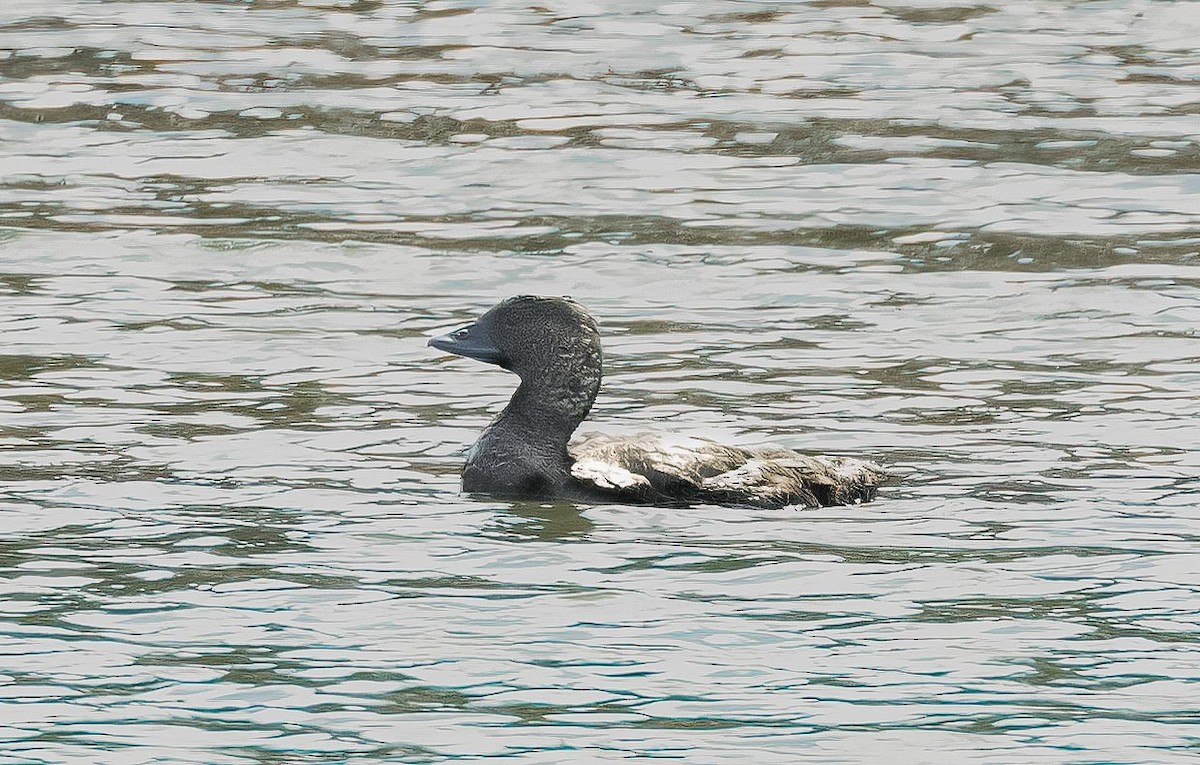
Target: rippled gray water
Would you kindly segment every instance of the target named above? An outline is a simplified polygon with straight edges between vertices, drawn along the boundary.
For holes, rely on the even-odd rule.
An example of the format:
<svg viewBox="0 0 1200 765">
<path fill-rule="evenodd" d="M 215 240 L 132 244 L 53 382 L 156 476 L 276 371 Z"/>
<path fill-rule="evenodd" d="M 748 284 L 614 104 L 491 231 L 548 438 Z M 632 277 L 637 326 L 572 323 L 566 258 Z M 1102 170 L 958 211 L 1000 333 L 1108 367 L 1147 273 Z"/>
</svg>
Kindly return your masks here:
<svg viewBox="0 0 1200 765">
<path fill-rule="evenodd" d="M 531 764 L 676 759 L 699 763 L 1185 763 L 1200 754 L 1200 87 L 1200 15 L 1194 2 L 1029 0 L 978 6 L 946 0 L 632 3 L 335 0 L 186 2 L 4 0 L 0 15 L 0 763 L 410 763 L 494 757 Z M 877 458 L 897 479 L 864 507 L 769 511 L 514 503 L 459 495 L 461 453 L 513 389 L 511 376 L 426 349 L 425 336 L 518 292 L 571 294 L 593 308 L 604 328 L 608 378 L 587 429 L 618 433 L 652 429 Z"/>
</svg>

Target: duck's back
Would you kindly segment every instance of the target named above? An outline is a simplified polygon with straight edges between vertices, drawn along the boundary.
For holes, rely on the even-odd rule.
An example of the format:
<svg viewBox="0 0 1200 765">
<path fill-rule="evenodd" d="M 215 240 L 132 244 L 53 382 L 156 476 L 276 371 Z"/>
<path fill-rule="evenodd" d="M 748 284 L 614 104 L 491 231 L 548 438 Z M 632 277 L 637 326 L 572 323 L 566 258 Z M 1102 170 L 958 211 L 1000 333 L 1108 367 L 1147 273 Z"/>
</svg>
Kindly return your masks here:
<svg viewBox="0 0 1200 765">
<path fill-rule="evenodd" d="M 840 457 L 807 456 L 786 449 L 770 447 L 749 449 L 727 446 L 703 438 L 666 438 L 651 434 L 632 436 L 594 436 L 571 446 L 571 476 L 583 486 L 618 500 L 637 502 L 697 502 L 774 507 L 789 505 L 813 506 L 851 504 L 871 500 L 886 475 L 875 463 Z"/>
</svg>

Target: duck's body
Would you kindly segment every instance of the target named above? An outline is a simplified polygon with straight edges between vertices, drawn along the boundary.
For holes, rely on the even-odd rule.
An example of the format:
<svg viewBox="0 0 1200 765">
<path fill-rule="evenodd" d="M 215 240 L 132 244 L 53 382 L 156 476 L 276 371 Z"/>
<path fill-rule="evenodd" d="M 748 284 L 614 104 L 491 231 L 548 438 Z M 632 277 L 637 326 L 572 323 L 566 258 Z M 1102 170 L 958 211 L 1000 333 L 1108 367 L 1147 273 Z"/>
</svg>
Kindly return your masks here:
<svg viewBox="0 0 1200 765">
<path fill-rule="evenodd" d="M 777 447 L 744 449 L 697 438 L 672 438 L 649 434 L 629 437 L 594 437 L 569 445 L 570 436 L 588 413 L 599 389 L 602 361 L 598 329 L 590 315 L 578 303 L 560 298 L 521 296 L 501 302 L 472 325 L 430 340 L 433 347 L 501 366 L 520 375 L 521 383 L 508 405 L 471 448 L 463 474 L 463 490 L 505 496 L 662 504 L 705 503 L 767 507 L 833 505 L 869 501 L 886 475 L 875 464 L 850 458 L 807 456 Z"/>
</svg>

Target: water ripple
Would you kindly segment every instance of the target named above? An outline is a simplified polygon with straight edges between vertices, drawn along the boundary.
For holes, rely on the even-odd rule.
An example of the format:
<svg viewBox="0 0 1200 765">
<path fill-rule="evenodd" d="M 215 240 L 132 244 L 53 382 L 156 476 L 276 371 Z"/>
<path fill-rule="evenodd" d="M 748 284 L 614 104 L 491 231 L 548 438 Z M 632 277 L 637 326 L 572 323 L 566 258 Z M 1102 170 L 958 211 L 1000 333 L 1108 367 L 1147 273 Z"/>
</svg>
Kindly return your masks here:
<svg viewBox="0 0 1200 765">
<path fill-rule="evenodd" d="M 668 758 L 715 762 L 1096 762 L 1186 762 L 1195 757 L 1200 513 L 1196 336 L 1200 241 L 1197 16 L 1186 1 L 898 5 L 830 0 L 786 7 L 719 0 L 665 6 L 375 1 L 57 3 L 10 0 L 0 10 L 0 615 L 3 763 L 412 763 L 490 757 L 549 763 Z M 586 429 L 616 434 L 655 429 L 877 457 L 897 478 L 873 505 L 798 512 L 491 501 L 458 493 L 461 454 L 514 387 L 509 375 L 431 353 L 424 338 L 518 292 L 576 295 L 600 317 L 606 348 L 606 382 Z"/>
</svg>

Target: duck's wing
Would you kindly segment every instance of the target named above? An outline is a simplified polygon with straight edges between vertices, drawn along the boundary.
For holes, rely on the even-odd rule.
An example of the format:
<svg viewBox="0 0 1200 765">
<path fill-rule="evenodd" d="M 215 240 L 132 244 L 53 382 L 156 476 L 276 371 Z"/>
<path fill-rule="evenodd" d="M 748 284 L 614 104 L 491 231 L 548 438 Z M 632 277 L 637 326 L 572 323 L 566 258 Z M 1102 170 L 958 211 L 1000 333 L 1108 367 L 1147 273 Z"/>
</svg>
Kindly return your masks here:
<svg viewBox="0 0 1200 765">
<path fill-rule="evenodd" d="M 748 456 L 744 451 L 699 438 L 666 438 L 649 434 L 630 436 L 596 436 L 571 445 L 570 452 L 572 459 L 571 474 L 576 479 L 627 500 L 645 502 L 668 501 L 692 501 L 697 493 L 702 491 L 704 480 L 733 470 L 746 462 Z"/>
<path fill-rule="evenodd" d="M 747 502 L 756 506 L 777 507 L 794 504 L 821 506 L 855 504 L 872 500 L 879 485 L 886 479 L 886 473 L 874 463 L 851 458 L 802 455 L 790 452 L 787 456 L 753 457 L 737 468 L 704 481 L 705 500 L 728 503 Z"/>
<path fill-rule="evenodd" d="M 776 507 L 792 504 L 816 505 L 845 504 L 870 500 L 885 475 L 872 463 L 847 458 L 809 457 L 781 448 L 742 449 L 699 438 L 664 438 L 653 434 L 625 437 L 597 436 L 571 446 L 571 474 L 577 481 L 615 499 L 642 503 L 699 502 Z"/>
</svg>

